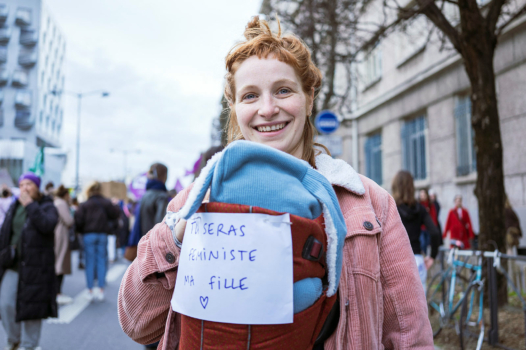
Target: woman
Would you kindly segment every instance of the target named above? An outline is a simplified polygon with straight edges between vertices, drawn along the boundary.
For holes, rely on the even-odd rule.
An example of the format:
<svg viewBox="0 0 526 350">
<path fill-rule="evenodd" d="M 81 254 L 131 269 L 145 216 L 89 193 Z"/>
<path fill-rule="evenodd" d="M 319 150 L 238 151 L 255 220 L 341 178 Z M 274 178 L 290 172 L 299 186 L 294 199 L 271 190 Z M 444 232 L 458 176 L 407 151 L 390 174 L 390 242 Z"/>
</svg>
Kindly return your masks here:
<svg viewBox="0 0 526 350">
<path fill-rule="evenodd" d="M 440 243 L 440 234 L 427 209 L 416 201 L 414 195 L 414 185 L 412 175 L 406 171 L 399 171 L 395 176 L 392 182 L 392 193 L 403 224 L 407 232 L 418 269 L 421 282 L 425 291 L 426 290 L 427 270 L 431 267 L 438 252 L 438 248 Z M 423 226 L 430 237 L 431 251 L 430 256 L 424 258 L 421 243 L 421 230 Z"/>
<path fill-rule="evenodd" d="M 118 206 L 113 205 L 110 201 L 102 196 L 102 187 L 99 182 L 95 182 L 87 188 L 88 200 L 80 205 L 78 209 L 75 213 L 75 223 L 78 232 L 83 235 L 83 239 L 85 254 L 85 269 L 88 289 L 89 291 L 88 298 L 91 302 L 95 297 L 98 301 L 104 301 L 104 291 L 107 268 L 108 252 L 108 236 L 112 229 L 109 221 L 118 219 L 120 214 L 120 210 Z M 95 275 L 95 271 L 97 271 L 97 279 L 99 288 L 96 293 L 93 292 Z"/>
<path fill-rule="evenodd" d="M 475 237 L 473 230 L 469 213 L 462 205 L 462 195 L 456 195 L 454 199 L 455 207 L 449 211 L 443 235 L 443 238 L 447 238 L 448 234 L 451 240 L 455 240 L 462 243 L 462 249 L 470 249 Z"/>
<path fill-rule="evenodd" d="M 426 188 L 419 191 L 419 204 L 424 207 L 429 214 L 435 226 L 438 228 L 438 218 L 436 208 L 433 203 L 430 199 L 430 196 Z M 430 238 L 429 233 L 425 225 L 422 225 L 420 238 L 422 254 L 427 255 L 427 249 L 430 243 Z"/>
<path fill-rule="evenodd" d="M 291 35 L 282 36 L 271 32 L 266 22 L 255 17 L 248 25 L 245 33 L 246 41 L 233 48 L 226 58 L 227 69 L 225 95 L 230 105 L 228 142 L 242 139 L 267 145 L 307 161 L 333 184 L 347 227 L 347 236 L 344 248 L 343 265 L 339 287 L 340 317 L 337 329 L 324 344 L 326 349 L 404 348 L 433 349 L 433 342 L 425 298 L 407 236 L 398 215 L 395 202 L 387 192 L 370 180 L 359 175 L 346 163 L 323 155 L 316 156 L 313 140 L 314 128 L 310 121 L 316 90 L 321 86 L 321 73 L 313 64 L 308 50 L 301 40 Z M 135 341 L 145 344 L 161 339 L 159 349 L 175 349 L 178 343 L 181 319 L 170 307 L 177 271 L 180 249 L 178 245 L 184 242 L 185 221 L 181 220 L 175 227 L 174 232 L 163 222 L 155 226 L 139 243 L 137 259 L 130 266 L 123 279 L 119 294 L 119 316 L 122 328 Z M 177 212 L 186 201 L 190 189 L 185 189 L 171 202 L 167 211 Z"/>
<path fill-rule="evenodd" d="M 61 294 L 63 279 L 65 274 L 71 274 L 71 253 L 69 245 L 69 233 L 70 227 L 75 223 L 69 206 L 70 196 L 68 189 L 61 184 L 55 192 L 55 197 L 54 204 L 57 209 L 59 216 L 59 221 L 55 229 L 55 268 L 57 280 L 57 304 L 67 304 L 72 302 L 72 298 L 66 295 Z"/>
<path fill-rule="evenodd" d="M 30 171 L 22 175 L 19 180 L 20 196 L 11 206 L 6 216 L 0 235 L 0 317 L 7 336 L 7 344 L 6 349 L 36 349 L 39 343 L 42 320 L 49 317 L 57 317 L 56 290 L 56 280 L 54 264 L 54 229 L 58 221 L 58 214 L 51 197 L 42 195 L 39 191 L 41 179 Z"/>
</svg>

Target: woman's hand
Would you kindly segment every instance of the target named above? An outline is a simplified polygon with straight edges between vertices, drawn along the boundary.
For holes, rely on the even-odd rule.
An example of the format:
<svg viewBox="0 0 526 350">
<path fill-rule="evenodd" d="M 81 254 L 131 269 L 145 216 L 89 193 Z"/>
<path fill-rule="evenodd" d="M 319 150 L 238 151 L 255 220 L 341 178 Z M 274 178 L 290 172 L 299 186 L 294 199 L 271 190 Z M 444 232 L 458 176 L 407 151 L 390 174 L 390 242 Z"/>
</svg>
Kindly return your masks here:
<svg viewBox="0 0 526 350">
<path fill-rule="evenodd" d="M 426 257 L 424 260 L 425 266 L 427 271 L 433 264 L 434 262 L 434 259 L 430 257 Z"/>
<path fill-rule="evenodd" d="M 26 191 L 21 191 L 19 196 L 18 200 L 22 206 L 26 207 L 28 205 L 33 202 L 33 200 L 29 193 L 25 192 Z"/>
<path fill-rule="evenodd" d="M 182 219 L 181 218 L 177 224 L 176 224 L 175 228 L 175 232 L 177 240 L 182 243 L 183 242 L 184 234 L 187 222 L 186 220 Z"/>
</svg>

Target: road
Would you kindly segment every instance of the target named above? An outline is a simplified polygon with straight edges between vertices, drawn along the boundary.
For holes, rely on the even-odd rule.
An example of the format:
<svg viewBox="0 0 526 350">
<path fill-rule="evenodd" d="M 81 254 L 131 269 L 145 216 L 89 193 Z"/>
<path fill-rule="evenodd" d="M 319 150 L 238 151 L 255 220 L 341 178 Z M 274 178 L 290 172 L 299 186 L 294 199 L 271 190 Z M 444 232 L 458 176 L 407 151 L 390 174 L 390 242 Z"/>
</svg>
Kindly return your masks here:
<svg viewBox="0 0 526 350">
<path fill-rule="evenodd" d="M 77 253 L 73 251 L 72 260 L 73 273 L 64 277 L 63 293 L 75 298 L 74 304 L 59 307 L 59 319 L 47 319 L 43 324 L 40 345 L 43 350 L 115 350 L 119 349 L 134 350 L 144 350 L 143 346 L 132 341 L 122 330 L 118 322 L 117 309 L 117 298 L 120 282 L 128 264 L 123 260 L 109 265 L 104 302 L 87 302 L 84 295 L 87 291 L 84 270 L 78 270 L 78 260 Z M 2 326 L 0 329 L 0 349 L 6 344 L 6 336 Z"/>
</svg>

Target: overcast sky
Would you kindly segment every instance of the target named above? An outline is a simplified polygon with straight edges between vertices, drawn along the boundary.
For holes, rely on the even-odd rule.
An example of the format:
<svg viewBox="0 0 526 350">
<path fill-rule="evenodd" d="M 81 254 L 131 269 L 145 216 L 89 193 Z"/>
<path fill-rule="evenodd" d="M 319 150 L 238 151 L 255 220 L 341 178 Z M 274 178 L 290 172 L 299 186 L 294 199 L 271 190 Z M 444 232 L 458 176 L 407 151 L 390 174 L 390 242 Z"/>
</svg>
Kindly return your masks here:
<svg viewBox="0 0 526 350">
<path fill-rule="evenodd" d="M 183 175 L 185 169 L 190 169 L 200 153 L 210 147 L 211 120 L 219 115 L 224 73 L 224 58 L 232 46 L 241 39 L 246 23 L 258 12 L 261 0 L 203 0 L 199 1 L 147 0 L 47 0 L 46 4 L 67 39 L 66 66 L 66 90 L 79 92 L 104 89 L 111 93 L 108 98 L 93 96 L 82 100 L 80 175 L 83 180 L 97 179 L 102 180 L 122 178 L 124 171 L 124 158 L 122 153 L 110 153 L 110 149 L 129 150 L 139 149 L 141 153 L 128 155 L 128 175 L 144 172 L 152 162 L 160 161 L 169 166 L 168 188 L 173 188 L 176 178 Z M 77 99 L 65 95 L 65 117 L 62 140 L 63 148 L 69 152 L 69 160 L 62 180 L 68 185 L 74 185 Z"/>
</svg>

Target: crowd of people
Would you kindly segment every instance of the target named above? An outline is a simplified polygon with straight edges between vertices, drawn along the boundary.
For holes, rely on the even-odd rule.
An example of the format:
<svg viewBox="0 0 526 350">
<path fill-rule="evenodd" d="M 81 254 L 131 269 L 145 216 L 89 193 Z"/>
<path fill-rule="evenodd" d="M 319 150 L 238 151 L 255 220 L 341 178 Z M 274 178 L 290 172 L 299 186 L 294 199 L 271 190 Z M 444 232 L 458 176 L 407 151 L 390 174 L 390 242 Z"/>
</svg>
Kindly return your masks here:
<svg viewBox="0 0 526 350">
<path fill-rule="evenodd" d="M 109 255 L 124 257 L 126 250 L 133 250 L 142 236 L 164 216 L 170 197 L 165 185 L 168 169 L 162 163 L 155 163 L 150 167 L 146 192 L 141 200 L 109 198 L 103 196 L 101 182 L 92 182 L 84 192 L 85 200 L 80 203 L 76 197 L 71 197 L 72 190 L 61 185 L 56 189 L 52 183 L 47 183 L 41 191 L 41 178 L 30 171 L 19 177 L 18 188 L 1 187 L 0 203 L 0 318 L 7 337 L 6 350 L 27 350 L 38 349 L 42 320 L 51 317 L 58 317 L 58 306 L 72 303 L 73 299 L 62 291 L 64 277 L 72 273 L 71 250 L 79 250 L 79 269 L 84 269 L 89 300 L 103 301 Z M 108 243 L 108 238 L 113 236 L 115 244 Z M 129 235 L 136 229 L 137 237 Z M 12 192 L 20 193 L 14 196 Z M 129 259 L 134 260 L 133 254 Z"/>
<path fill-rule="evenodd" d="M 445 241 L 465 249 L 476 247 L 476 237 L 468 210 L 463 205 L 461 196 L 457 194 L 442 231 L 439 218 L 441 208 L 434 190 L 420 189 L 416 194 L 413 178 L 407 170 L 398 172 L 392 182 L 392 196 L 371 180 L 357 173 L 347 163 L 331 158 L 323 146 L 314 143 L 314 129 L 310 118 L 322 77 L 303 41 L 295 36 L 272 32 L 267 22 L 254 17 L 245 28 L 245 40 L 228 52 L 225 97 L 229 101 L 228 146 L 220 155 L 221 149 L 213 149 L 205 154 L 195 184 L 177 194 L 166 189 L 168 167 L 156 162 L 149 167 L 145 193 L 139 201 L 104 197 L 102 183 L 94 182 L 87 187 L 83 201 L 70 197 L 70 190 L 61 185 L 56 190 L 50 182 L 41 192 L 41 179 L 30 171 L 19 177 L 19 195 L 12 196 L 9 188 L 2 188 L 0 203 L 0 318 L 7 337 L 6 350 L 38 349 L 42 319 L 58 316 L 58 305 L 73 301 L 61 292 L 64 276 L 71 273 L 71 249 L 79 249 L 79 267 L 84 267 L 89 300 L 103 301 L 109 256 L 118 253 L 132 262 L 122 281 L 118 299 L 119 319 L 122 329 L 133 339 L 149 348 L 167 349 L 182 348 L 221 348 L 221 341 L 249 349 L 253 341 L 257 348 L 311 348 L 315 349 L 396 348 L 434 349 L 432 332 L 428 321 L 425 294 L 427 272 Z M 171 306 L 187 220 L 201 203 L 225 213 L 252 212 L 278 213 L 259 202 L 271 206 L 280 201 L 297 211 L 286 224 L 300 223 L 300 233 L 312 232 L 303 247 L 294 251 L 294 275 L 313 271 L 319 275 L 294 281 L 294 319 L 303 321 L 277 326 L 230 324 L 200 320 L 177 313 Z M 517 244 L 522 235 L 517 217 L 507 202 L 506 222 L 510 244 Z M 227 192 L 232 180 L 238 180 L 228 194 L 232 202 L 209 203 L 222 191 Z M 218 186 L 209 190 L 215 170 L 219 173 Z M 302 196 L 289 198 L 286 191 L 292 188 Z M 296 310 L 298 299 L 310 301 Z M 258 146 L 261 153 L 243 153 Z M 272 176 L 261 176 L 261 166 Z M 257 171 L 260 183 L 253 184 Z"/>
</svg>

